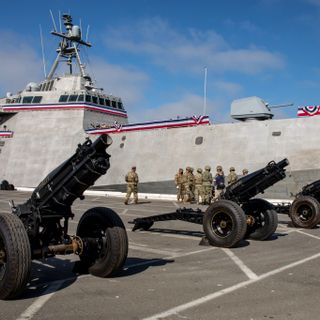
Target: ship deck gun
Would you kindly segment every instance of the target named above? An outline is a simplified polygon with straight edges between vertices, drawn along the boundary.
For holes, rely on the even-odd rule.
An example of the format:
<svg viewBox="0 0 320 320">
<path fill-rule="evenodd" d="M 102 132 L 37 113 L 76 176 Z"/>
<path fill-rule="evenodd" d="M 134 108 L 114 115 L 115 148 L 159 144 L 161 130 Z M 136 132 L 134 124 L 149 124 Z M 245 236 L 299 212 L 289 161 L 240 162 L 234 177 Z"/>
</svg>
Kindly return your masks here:
<svg viewBox="0 0 320 320">
<path fill-rule="evenodd" d="M 0 299 L 12 299 L 19 295 L 24 289 L 29 279 L 32 259 L 51 257 L 57 254 L 68 254 L 73 253 L 79 256 L 81 265 L 93 275 L 104 277 L 112 275 L 122 268 L 127 256 L 128 242 L 125 228 L 119 216 L 112 209 L 101 207 L 91 208 L 83 214 L 78 224 L 76 235 L 72 236 L 68 235 L 68 221 L 74 217 L 71 207 L 74 201 L 78 198 L 83 199 L 83 193 L 89 187 L 101 176 L 106 173 L 110 166 L 109 160 L 110 155 L 106 153 L 106 148 L 112 143 L 112 139 L 107 135 L 102 135 L 93 142 L 89 139 L 79 145 L 75 153 L 67 160 L 50 173 L 37 187 L 25 203 L 16 206 L 12 201 L 12 213 L 0 213 Z"/>
<path fill-rule="evenodd" d="M 316 180 L 316 181 L 304 186 L 300 192 L 296 195 L 294 201 L 290 204 L 280 204 L 275 207 L 277 212 L 280 213 L 288 214 L 291 219 L 294 226 L 301 228 L 313 228 L 320 223 L 320 180 Z"/>
<path fill-rule="evenodd" d="M 207 241 L 212 245 L 222 247 L 235 247 L 244 237 L 250 237 L 257 240 L 264 240 L 269 238 L 276 230 L 278 223 L 277 213 L 274 209 L 273 205 L 264 199 L 252 198 L 261 193 L 277 182 L 285 178 L 285 167 L 290 163 L 286 158 L 277 163 L 273 161 L 269 162 L 265 167 L 239 179 L 239 180 L 228 186 L 218 199 L 211 204 L 205 211 L 186 208 L 179 208 L 175 212 L 152 216 L 147 217 L 137 218 L 130 222 L 134 224 L 133 231 L 141 229 L 144 230 L 149 230 L 155 222 L 159 221 L 176 220 L 180 220 L 198 224 L 202 224 Z"/>
</svg>

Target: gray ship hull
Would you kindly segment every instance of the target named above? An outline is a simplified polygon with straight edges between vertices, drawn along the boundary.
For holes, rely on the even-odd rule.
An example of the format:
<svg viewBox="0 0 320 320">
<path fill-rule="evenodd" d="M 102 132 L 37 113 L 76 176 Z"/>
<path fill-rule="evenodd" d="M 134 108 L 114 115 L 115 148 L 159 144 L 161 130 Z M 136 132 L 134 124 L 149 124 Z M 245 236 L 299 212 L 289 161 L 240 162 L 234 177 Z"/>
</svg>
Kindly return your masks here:
<svg viewBox="0 0 320 320">
<path fill-rule="evenodd" d="M 234 166 L 239 174 L 244 167 L 252 171 L 262 167 L 272 160 L 278 161 L 286 157 L 290 162 L 287 179 L 270 189 L 267 194 L 275 198 L 286 198 L 295 193 L 305 184 L 320 178 L 320 151 L 319 147 L 320 117 L 243 122 L 193 127 L 120 133 L 112 135 L 113 145 L 107 150 L 111 155 L 111 168 L 107 175 L 98 180 L 95 187 L 112 190 L 124 190 L 124 176 L 132 165 L 136 165 L 141 183 L 141 191 L 159 193 L 175 193 L 173 177 L 179 167 L 203 167 L 208 164 L 214 169 L 218 164 L 223 166 L 226 174 L 230 166 Z M 85 139 L 84 125 L 97 118 L 97 113 L 80 110 L 65 110 L 63 111 L 41 111 L 19 112 L 2 123 L 15 132 L 13 138 L 3 139 L 0 156 L 0 179 L 5 179 L 17 186 L 26 187 L 35 187 L 49 172 L 73 153 L 78 143 Z"/>
</svg>

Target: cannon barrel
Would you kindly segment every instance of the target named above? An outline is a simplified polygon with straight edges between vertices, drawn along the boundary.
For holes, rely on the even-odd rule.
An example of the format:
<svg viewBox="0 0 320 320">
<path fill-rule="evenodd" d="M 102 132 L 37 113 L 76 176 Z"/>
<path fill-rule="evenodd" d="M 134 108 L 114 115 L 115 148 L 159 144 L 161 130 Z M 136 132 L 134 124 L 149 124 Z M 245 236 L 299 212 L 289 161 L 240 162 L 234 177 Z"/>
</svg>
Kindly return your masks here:
<svg viewBox="0 0 320 320">
<path fill-rule="evenodd" d="M 30 199 L 24 204 L 17 208 L 18 214 L 29 213 L 25 211 L 34 211 L 34 209 L 39 212 L 41 216 L 51 215 L 71 216 L 70 207 L 75 200 L 82 197 L 84 191 L 92 185 L 101 176 L 106 173 L 110 166 L 109 160 L 110 156 L 105 150 L 112 142 L 111 136 L 106 135 L 102 135 L 93 142 L 88 138 L 83 144 L 79 144 L 75 153 L 68 159 L 46 176 L 46 177 L 33 192 Z"/>
<path fill-rule="evenodd" d="M 277 163 L 274 161 L 269 162 L 265 167 L 254 172 L 241 178 L 233 184 L 229 185 L 221 196 L 222 199 L 231 200 L 236 202 L 239 204 L 244 203 L 248 201 L 253 197 L 262 192 L 277 182 L 285 178 L 285 168 L 289 163 L 288 159 L 285 158 Z"/>
</svg>

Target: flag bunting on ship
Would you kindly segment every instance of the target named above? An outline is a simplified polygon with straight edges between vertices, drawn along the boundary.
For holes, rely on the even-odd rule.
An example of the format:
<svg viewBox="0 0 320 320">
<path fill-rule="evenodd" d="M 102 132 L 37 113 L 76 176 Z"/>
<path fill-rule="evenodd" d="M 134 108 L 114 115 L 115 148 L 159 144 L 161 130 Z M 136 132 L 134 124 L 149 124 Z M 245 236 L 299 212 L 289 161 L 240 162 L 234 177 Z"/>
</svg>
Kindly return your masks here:
<svg viewBox="0 0 320 320">
<path fill-rule="evenodd" d="M 13 135 L 13 131 L 0 131 L 0 137 L 9 138 L 11 138 Z"/>
<path fill-rule="evenodd" d="M 139 123 L 123 125 L 116 122 L 112 125 L 107 127 L 103 125 L 91 129 L 87 129 L 85 133 L 92 134 L 102 134 L 119 133 L 133 131 L 141 131 L 155 129 L 164 129 L 184 127 L 188 127 L 202 125 L 206 125 L 210 124 L 209 116 L 193 116 L 191 117 L 171 120 L 158 121 Z"/>
<path fill-rule="evenodd" d="M 298 110 L 297 115 L 300 117 L 307 116 L 311 116 L 320 115 L 320 105 L 317 105 L 313 106 L 309 106 L 299 107 Z"/>
</svg>

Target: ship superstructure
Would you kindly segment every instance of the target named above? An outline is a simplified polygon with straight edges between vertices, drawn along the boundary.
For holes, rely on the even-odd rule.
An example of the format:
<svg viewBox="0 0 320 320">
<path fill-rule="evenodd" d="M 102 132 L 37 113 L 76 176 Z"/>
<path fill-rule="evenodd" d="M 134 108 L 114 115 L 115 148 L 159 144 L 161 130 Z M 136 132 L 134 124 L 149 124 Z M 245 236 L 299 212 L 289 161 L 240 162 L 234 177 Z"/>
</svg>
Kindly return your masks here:
<svg viewBox="0 0 320 320">
<path fill-rule="evenodd" d="M 84 121 L 84 130 L 88 129 L 94 125 L 102 123 L 107 126 L 111 126 L 115 122 L 122 124 L 127 124 L 127 113 L 120 98 L 112 95 L 105 94 L 101 88 L 95 87 L 91 78 L 86 72 L 85 65 L 81 62 L 80 51 L 81 46 L 91 47 L 90 43 L 82 39 L 81 30 L 79 26 L 73 25 L 71 16 L 66 14 L 62 17 L 65 28 L 65 32 L 52 31 L 51 33 L 61 39 L 57 50 L 57 56 L 46 79 L 39 83 L 31 82 L 21 91 L 16 94 L 8 93 L 5 98 L 0 99 L 0 112 L 5 113 L 27 111 L 74 109 L 81 109 L 87 111 L 91 111 L 96 113 L 87 116 L 88 121 Z M 55 75 L 60 63 L 66 63 L 70 72 L 60 76 Z M 76 69 L 80 72 L 75 74 Z"/>
</svg>

